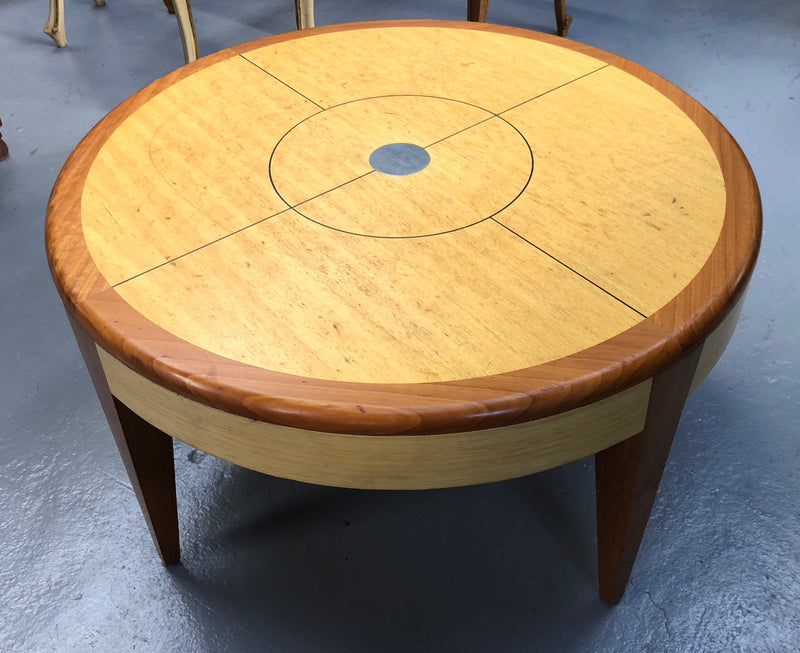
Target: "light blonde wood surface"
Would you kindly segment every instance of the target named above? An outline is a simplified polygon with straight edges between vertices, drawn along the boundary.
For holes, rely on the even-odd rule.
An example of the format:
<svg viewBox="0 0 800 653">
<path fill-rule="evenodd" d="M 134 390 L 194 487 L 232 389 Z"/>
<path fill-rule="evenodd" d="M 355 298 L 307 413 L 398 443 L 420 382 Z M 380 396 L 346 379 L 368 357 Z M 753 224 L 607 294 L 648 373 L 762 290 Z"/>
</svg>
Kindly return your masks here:
<svg viewBox="0 0 800 653">
<path fill-rule="evenodd" d="M 338 26 L 282 35 L 215 54 L 157 81 L 118 107 L 91 132 L 69 158 L 53 190 L 46 227 L 48 262 L 163 561 L 177 561 L 179 549 L 171 436 L 244 467 L 302 481 L 357 488 L 418 489 L 489 482 L 525 475 L 596 453 L 600 594 L 610 603 L 619 600 L 632 567 L 687 395 L 715 363 L 732 332 L 758 249 L 761 219 L 756 181 L 735 141 L 704 108 L 666 81 L 619 57 L 560 39 L 508 28 L 461 23 L 412 22 Z M 368 162 L 374 149 L 400 142 L 421 149 L 427 164 L 407 176 Z"/>
<path fill-rule="evenodd" d="M 636 324 L 642 318 L 492 221 L 439 237 L 415 239 L 362 238 L 321 227 L 288 212 L 116 287 L 121 297 L 144 316 L 182 339 L 227 358 L 293 375 L 350 382 L 379 383 L 388 378 L 400 383 L 430 382 L 485 376 L 557 359 L 607 339 Z M 391 260 L 392 277 L 387 279 L 382 263 Z"/>
<path fill-rule="evenodd" d="M 247 468 L 285 478 L 332 486 L 368 489 L 417 489 L 454 487 L 513 478 L 541 471 L 593 453 L 634 435 L 643 429 L 651 385 L 648 381 L 608 399 L 555 416 L 506 428 L 428 436 L 362 436 L 295 429 L 235 416 L 190 400 L 153 383 L 125 366 L 98 347 L 102 366 L 113 394 L 137 414 L 164 432 L 202 450 Z"/>
<path fill-rule="evenodd" d="M 158 81 L 119 107 L 77 148 L 54 190 L 47 231 L 50 266 L 70 310 L 94 339 L 148 378 L 186 396 L 243 416 L 324 432 L 412 435 L 489 428 L 555 414 L 608 397 L 653 377 L 703 342 L 740 296 L 755 260 L 760 229 L 757 188 L 737 145 L 706 110 L 667 82 L 623 59 L 565 40 L 497 26 L 422 21 L 335 26 L 279 36 L 220 52 Z M 397 141 L 418 144 L 432 156 L 429 166 L 405 178 L 368 169 L 373 148 Z"/>
<path fill-rule="evenodd" d="M 280 170 L 273 177 L 276 188 L 288 203 L 292 203 L 296 211 L 315 222 L 350 233 L 384 237 L 412 237 L 436 235 L 471 226 L 488 219 L 516 200 L 529 183 L 533 169 L 533 158 L 527 141 L 514 127 L 500 118 L 489 118 L 483 114 L 477 122 L 462 130 L 450 129 L 444 137 L 430 141 L 415 136 L 406 140 L 415 144 L 424 143 L 431 160 L 427 167 L 413 175 L 395 176 L 371 172 L 329 192 L 316 194 L 309 202 L 291 202 L 291 197 L 302 197 L 292 179 Z M 487 166 L 504 170 L 501 176 L 486 173 Z M 303 159 L 292 152 L 286 158 Z M 363 151 L 370 152 L 375 148 L 370 146 Z M 282 143 L 277 152 L 284 150 Z"/>
<path fill-rule="evenodd" d="M 723 354 L 732 337 L 743 307 L 745 296 L 744 293 L 722 322 L 708 337 L 704 342 L 700 358 L 692 380 L 690 392 L 694 391 L 706 378 Z"/>
<path fill-rule="evenodd" d="M 269 183 L 268 162 L 275 142 L 303 116 L 319 111 L 315 106 L 245 60 L 237 57 L 187 77 L 146 103 L 113 133 L 94 162 L 82 195 L 83 230 L 91 256 L 112 286 L 287 208 Z M 229 120 L 233 111 L 250 117 L 245 121 Z"/>
<path fill-rule="evenodd" d="M 531 137 L 537 164 L 530 188 L 497 219 L 646 316 L 652 314 L 674 298 L 699 273 L 718 240 L 725 215 L 725 184 L 713 149 L 698 127 L 671 101 L 651 87 L 617 69 L 607 67 L 502 115 Z M 559 129 L 540 129 L 541 125 L 558 122 Z"/>
<path fill-rule="evenodd" d="M 643 82 L 580 54 L 578 77 L 564 87 L 561 67 L 537 75 L 555 88 L 543 96 L 519 79 L 490 101 L 514 102 L 500 118 L 463 100 L 489 84 L 472 69 L 454 100 L 407 94 L 352 101 L 322 111 L 293 90 L 306 83 L 305 75 L 286 70 L 279 80 L 249 62 L 263 60 L 259 49 L 242 58 L 232 58 L 186 78 L 148 102 L 117 128 L 90 169 L 83 197 L 83 230 L 94 261 L 127 303 L 152 322 L 203 349 L 243 363 L 304 377 L 367 383 L 424 383 L 488 376 L 541 364 L 592 347 L 626 330 L 673 298 L 701 268 L 718 237 L 724 212 L 724 187 L 713 152 L 699 130 L 676 106 Z M 373 149 L 399 141 L 427 147 L 432 163 L 417 174 L 397 177 L 372 171 L 368 159 Z M 472 57 L 498 62 L 481 73 L 493 77 L 503 75 L 503 60 L 489 57 L 497 38 L 473 46 Z M 461 56 L 462 42 L 437 44 L 440 61 Z M 556 47 L 537 43 L 529 56 L 557 60 Z M 440 32 L 421 30 L 410 50 L 442 37 Z M 556 129 L 540 129 L 574 105 L 573 115 Z M 314 52 L 323 37 L 292 41 Z M 347 32 L 345 46 L 356 40 L 375 35 Z M 656 131 L 648 126 L 655 115 L 661 124 Z"/>
<path fill-rule="evenodd" d="M 291 128 L 276 145 L 270 161 L 270 179 L 287 204 L 296 206 L 373 172 L 368 156 L 376 149 L 389 143 L 410 143 L 423 147 L 429 147 L 465 130 L 491 118 L 493 114 L 472 105 L 456 101 L 416 95 L 394 95 L 352 101 L 316 113 Z M 516 139 L 507 161 L 520 172 L 504 184 L 517 182 L 517 193 L 527 181 L 532 165 L 529 150 L 523 138 L 509 127 Z M 448 185 L 460 180 L 465 186 L 473 181 L 476 171 L 471 171 L 461 162 L 460 169 L 453 173 Z M 423 181 L 422 191 L 429 191 L 432 184 L 424 177 L 432 172 L 430 166 L 420 173 L 404 178 L 407 183 L 418 184 Z M 432 207 L 425 219 L 437 219 L 430 214 L 450 211 L 449 203 Z M 375 174 L 371 176 L 386 184 L 404 179 Z M 433 169 L 447 167 L 433 158 Z M 506 149 L 508 142 L 499 142 L 498 148 Z M 453 193 L 457 202 L 459 193 Z"/>
<path fill-rule="evenodd" d="M 245 57 L 289 84 L 299 92 L 326 108 L 351 100 L 387 95 L 418 94 L 461 100 L 494 112 L 500 112 L 603 66 L 604 62 L 566 48 L 558 48 L 558 56 L 554 56 L 553 44 L 535 41 L 522 44 L 519 39 L 504 33 L 486 32 L 478 39 L 473 38 L 471 24 L 461 31 L 428 26 L 411 33 L 401 27 L 388 27 L 310 34 L 302 40 L 289 40 L 242 53 Z"/>
</svg>

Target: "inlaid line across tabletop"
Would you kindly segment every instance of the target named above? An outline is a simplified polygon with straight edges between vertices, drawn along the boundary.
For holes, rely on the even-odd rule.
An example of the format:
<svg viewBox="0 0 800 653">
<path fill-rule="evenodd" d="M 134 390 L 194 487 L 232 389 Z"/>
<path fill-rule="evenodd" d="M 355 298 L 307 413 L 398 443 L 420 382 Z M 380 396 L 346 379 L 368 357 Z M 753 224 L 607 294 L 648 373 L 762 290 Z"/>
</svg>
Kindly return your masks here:
<svg viewBox="0 0 800 653">
<path fill-rule="evenodd" d="M 577 78 L 572 80 L 567 81 L 562 84 L 523 101 L 518 104 L 498 113 L 492 113 L 488 116 L 475 123 L 462 128 L 456 132 L 442 137 L 436 141 L 423 146 L 423 149 L 427 149 L 459 134 L 469 129 L 471 129 L 495 117 L 501 117 L 506 113 L 519 106 L 535 100 L 540 97 L 578 80 L 587 75 L 590 75 L 607 66 L 607 63 L 599 68 Z M 151 268 L 137 272 L 132 277 L 114 283 L 112 287 L 116 287 L 161 266 L 193 253 L 200 249 L 216 243 L 223 239 L 231 236 L 271 218 L 276 217 L 284 211 L 279 212 L 262 218 L 248 225 L 199 246 L 189 251 L 171 257 L 170 259 Z M 345 185 L 351 183 L 369 175 L 379 172 L 374 169 L 369 169 L 362 174 L 345 181 L 334 187 L 322 191 L 315 196 L 299 202 L 295 204 L 286 203 L 287 208 L 295 210 L 302 215 L 302 210 L 297 210 L 306 203 L 316 199 Z M 238 55 L 243 59 L 251 63 L 264 73 L 269 75 L 278 81 L 283 83 L 290 89 L 305 99 L 319 107 L 321 113 L 331 108 L 323 106 L 305 95 L 298 90 L 253 62 L 244 55 Z M 363 100 L 376 98 L 363 98 L 360 100 L 353 100 L 350 102 L 357 102 Z M 449 100 L 449 98 L 436 98 L 443 100 Z M 494 216 L 489 216 L 483 219 L 489 219 Z M 357 235 L 369 235 L 367 234 L 354 234 Z M 408 237 L 420 237 L 418 236 L 405 236 Z M 310 118 L 319 114 L 313 114 Z M 528 146 L 530 150 L 529 142 Z"/>
<path fill-rule="evenodd" d="M 547 90 L 516 105 L 498 113 L 491 113 L 477 122 L 462 128 L 435 141 L 426 145 L 421 148 L 427 150 L 434 146 L 482 124 L 494 118 L 502 118 L 503 114 L 507 113 L 516 108 L 527 103 L 535 100 L 554 91 L 605 68 L 606 64 L 575 79 L 567 81 L 552 89 Z M 254 223 L 241 228 L 206 244 L 202 245 L 191 251 L 173 257 L 169 260 L 154 267 L 140 272 L 128 279 L 119 282 L 113 286 L 117 287 L 151 271 L 156 267 L 160 267 L 166 265 L 170 262 L 192 254 L 205 247 L 216 244 L 222 240 L 259 224 L 266 220 L 279 216 L 283 211 L 261 219 Z M 314 196 L 294 204 L 289 203 L 282 197 L 286 203 L 288 208 L 309 219 L 313 222 L 317 221 L 304 215 L 302 209 L 303 205 L 319 198 L 348 184 L 359 180 L 369 175 L 378 174 L 381 172 L 375 169 L 371 169 L 352 179 L 345 181 L 334 187 L 322 191 L 318 194 Z M 533 242 L 528 243 L 535 247 L 566 267 L 579 276 L 606 292 L 612 297 L 624 305 L 643 317 L 647 317 L 646 315 L 625 303 L 625 302 L 583 275 L 579 272 L 568 267 L 568 265 Z M 335 107 L 325 107 L 316 102 L 299 91 L 283 80 L 276 77 L 269 72 L 269 71 L 254 65 L 265 73 L 284 83 L 290 89 L 305 99 L 311 101 L 319 107 L 321 113 Z M 367 237 L 405 238 L 428 237 L 438 235 L 445 233 L 401 236 L 385 236 L 370 234 L 358 234 L 350 232 L 345 232 Z M 497 223 L 513 232 L 509 227 L 495 218 L 495 215 L 507 207 L 503 208 L 481 220 L 489 220 L 494 219 Z M 525 187 L 527 186 L 533 173 L 533 156 L 531 151 L 531 167 L 530 174 L 526 180 Z M 365 100 L 373 100 L 379 98 L 364 98 L 361 100 L 353 100 L 349 102 L 359 102 Z M 453 101 L 448 98 L 431 98 L 429 97 L 425 99 L 444 100 Z M 270 173 L 270 180 L 279 196 L 280 193 L 272 181 L 271 170 Z M 531 149 L 530 145 L 523 135 L 523 139 L 528 147 L 529 153 Z M 326 224 L 323 222 L 317 222 L 324 226 L 329 226 L 335 230 L 337 228 Z M 473 225 L 468 225 L 465 227 L 456 227 L 450 231 L 458 229 L 466 228 Z M 250 61 L 246 56 L 240 55 L 245 61 Z M 317 113 L 306 119 L 307 120 L 321 114 Z M 514 234 L 524 240 L 519 234 Z M 278 146 L 285 136 L 285 135 L 280 140 Z M 398 96 L 387 96 L 393 98 Z M 520 192 L 524 191 L 524 186 Z M 270 161 L 273 159 L 271 154 Z"/>
<path fill-rule="evenodd" d="M 612 68 L 600 61 L 587 61 L 575 75 L 561 76 L 527 95 L 494 100 L 492 110 L 462 99 L 409 93 L 351 98 L 335 105 L 299 84 L 290 75 L 257 63 L 259 50 L 240 59 L 258 73 L 277 81 L 313 108 L 281 134 L 268 156 L 269 184 L 290 213 L 279 210 L 160 263 L 113 285 L 139 311 L 180 337 L 230 358 L 295 374 L 351 381 L 378 382 L 388 377 L 400 382 L 438 381 L 506 372 L 566 355 L 621 333 L 677 294 L 670 285 L 654 306 L 643 303 L 586 265 L 553 246 L 573 239 L 560 234 L 548 241 L 531 224 L 527 209 L 512 210 L 531 184 L 538 161 L 535 151 L 539 128 L 523 124 L 538 103 L 556 100 L 576 85 L 586 86 Z M 430 274 L 443 289 L 457 282 L 459 271 L 446 262 L 457 256 L 475 258 L 480 268 L 470 273 L 486 276 L 488 267 L 506 267 L 471 238 L 455 238 L 455 233 L 482 225 L 479 238 L 494 241 L 497 252 L 516 252 L 519 269 L 535 268 L 566 291 L 558 294 L 573 299 L 544 300 L 564 317 L 544 317 L 524 294 L 505 289 L 510 283 L 522 289 L 531 282 L 523 275 L 505 273 L 474 299 L 503 298 L 505 310 L 491 305 L 472 316 L 457 307 L 436 301 L 437 319 L 424 321 L 413 303 L 432 315 L 431 287 L 421 293 L 397 279 L 396 265 L 410 265 L 416 275 Z M 329 298 L 329 269 L 309 281 L 305 271 L 312 262 L 301 257 L 300 272 L 281 276 L 283 282 L 296 283 L 296 296 L 309 295 L 316 305 L 310 310 L 263 314 L 260 305 L 287 305 L 292 299 L 269 277 L 278 257 L 297 257 L 298 243 L 329 243 L 329 234 L 296 226 L 295 215 L 348 236 L 393 239 L 439 238 L 434 248 L 392 246 L 362 247 L 360 261 L 343 252 L 354 247 L 342 244 L 338 255 L 325 254 L 331 270 L 365 268 L 346 277 L 354 286 L 372 284 L 373 290 L 343 291 L 333 303 Z M 230 278 L 216 289 L 211 281 L 180 282 L 201 277 L 200 269 L 219 269 L 221 261 L 256 269 L 256 274 L 240 273 L 244 286 L 260 284 L 253 292 L 236 292 L 238 304 L 259 309 L 230 306 L 220 312 L 227 317 L 243 313 L 237 339 L 225 339 L 219 328 L 198 327 L 197 314 L 212 315 L 216 306 L 198 301 L 195 295 L 230 296 Z M 398 140 L 402 134 L 429 154 L 430 164 L 414 174 L 395 178 L 370 168 L 368 158 L 373 152 Z M 383 326 L 387 319 L 362 304 L 374 300 L 378 291 L 384 295 L 376 304 L 391 304 L 387 315 L 398 322 L 396 328 Z M 335 336 L 357 339 L 378 338 L 380 345 L 325 347 Z M 525 253 L 518 245 L 533 247 L 576 278 L 570 282 L 539 258 Z M 164 127 L 156 129 L 149 146 L 151 161 L 170 148 L 160 144 Z M 254 325 L 270 333 L 259 343 L 247 335 L 246 323 Z M 394 297 L 380 286 L 397 283 L 404 291 Z M 297 325 L 316 320 L 316 330 L 299 334 Z M 260 258 L 269 259 L 267 242 L 274 243 L 271 265 L 261 265 Z M 523 322 L 538 322 L 533 338 Z M 578 304 L 592 307 L 582 318 Z M 716 238 L 712 225 L 707 253 Z M 469 329 L 460 339 L 449 332 Z M 247 157 L 242 154 L 231 161 L 236 166 Z M 185 287 L 185 300 L 174 288 Z M 654 98 L 662 97 L 640 83 Z M 175 304 L 196 310 L 174 310 Z M 176 265 L 180 274 L 169 282 Z M 406 354 L 412 339 L 413 357 Z"/>
<path fill-rule="evenodd" d="M 488 116 L 475 123 L 462 128 L 422 147 L 426 150 L 438 144 L 463 132 L 476 127 L 495 117 L 501 118 L 504 114 L 521 105 L 535 100 L 562 87 L 572 83 L 585 76 L 590 75 L 607 66 L 607 63 L 599 68 L 577 78 L 566 82 L 562 84 L 523 101 L 518 104 L 498 113 L 492 113 Z M 256 225 L 264 221 L 277 216 L 285 211 L 282 210 L 277 213 L 262 218 L 250 224 L 199 246 L 189 251 L 171 257 L 170 259 L 151 268 L 137 272 L 132 277 L 114 283 L 112 287 L 116 287 L 148 272 L 156 268 L 191 254 L 203 248 L 216 243 L 225 238 L 229 237 Z M 314 196 L 294 204 L 286 202 L 287 209 L 292 209 L 303 215 L 300 209 L 303 205 L 339 188 L 369 175 L 376 174 L 378 171 L 373 168 L 365 171 L 364 173 L 348 180 L 342 182 L 336 186 L 322 191 Z M 305 99 L 319 107 L 321 113 L 331 108 L 322 106 L 287 83 L 251 61 L 245 55 L 238 55 L 243 59 L 253 64 L 260 70 L 269 75 L 278 81 L 283 83 L 290 89 Z M 377 98 L 363 98 L 359 100 L 353 100 L 350 102 L 355 102 Z M 387 237 L 421 237 L 419 236 L 384 236 Z M 450 100 L 450 98 L 435 98 L 442 100 Z M 485 218 L 485 220 L 493 217 L 494 214 Z M 356 235 L 362 235 L 369 236 L 369 234 L 353 234 Z M 320 114 L 313 114 L 310 118 Z M 526 142 L 530 151 L 530 144 Z M 531 168 L 531 176 L 533 171 L 533 165 Z M 270 180 L 272 184 L 271 174 L 270 174 Z M 530 243 L 536 247 L 535 243 Z"/>
<path fill-rule="evenodd" d="M 426 489 L 505 481 L 595 454 L 600 596 L 614 604 L 624 591 L 686 398 L 715 364 L 732 335 L 758 251 L 762 215 L 755 180 L 740 148 L 714 117 L 687 94 L 634 63 L 581 44 L 512 28 L 428 20 L 341 25 L 272 37 L 217 53 L 156 81 L 118 106 L 92 130 L 70 156 L 53 189 L 46 224 L 47 257 L 74 333 L 160 555 L 167 565 L 180 560 L 172 438 L 236 464 L 285 478 L 349 488 Z"/>
<path fill-rule="evenodd" d="M 324 429 L 374 428 L 358 415 L 365 410 L 391 422 L 396 411 L 412 410 L 422 431 L 437 428 L 418 412 L 437 405 L 454 431 L 525 419 L 606 396 L 649 378 L 675 353 L 689 348 L 720 322 L 739 295 L 755 255 L 732 239 L 738 214 L 750 211 L 749 204 L 733 203 L 731 189 L 744 196 L 754 184 L 741 155 L 709 114 L 677 89 L 628 62 L 588 47 L 508 28 L 423 22 L 341 26 L 272 38 L 219 53 L 144 90 L 111 114 L 74 155 L 82 162 L 69 170 L 86 176 L 78 193 L 61 201 L 76 208 L 80 231 L 52 219 L 51 230 L 66 228 L 81 252 L 78 265 L 99 274 L 65 292 L 78 317 L 103 345 L 153 381 L 245 416 L 268 416 L 292 424 L 302 411 L 322 415 L 333 404 L 349 415 L 340 425 L 324 420 Z M 732 246 L 737 253 L 730 280 L 719 265 Z M 56 280 L 64 279 L 61 250 L 50 253 Z M 53 192 L 60 198 L 68 187 L 62 182 Z"/>
</svg>

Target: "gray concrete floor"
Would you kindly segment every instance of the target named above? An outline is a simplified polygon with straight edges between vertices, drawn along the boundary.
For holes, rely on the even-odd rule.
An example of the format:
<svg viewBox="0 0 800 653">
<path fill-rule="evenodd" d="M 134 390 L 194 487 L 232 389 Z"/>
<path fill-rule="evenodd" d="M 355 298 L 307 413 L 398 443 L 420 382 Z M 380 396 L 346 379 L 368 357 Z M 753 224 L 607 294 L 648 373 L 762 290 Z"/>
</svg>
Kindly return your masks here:
<svg viewBox="0 0 800 653">
<path fill-rule="evenodd" d="M 46 1 L 0 0 L 0 116 L 12 156 L 0 166 L 0 652 L 79 651 L 683 651 L 799 651 L 800 639 L 800 267 L 798 263 L 800 158 L 800 4 L 795 0 L 567 0 L 575 20 L 570 36 L 641 62 L 694 95 L 727 125 L 748 156 L 761 186 L 765 218 L 764 244 L 740 324 L 725 357 L 688 403 L 627 593 L 614 609 L 596 598 L 593 469 L 590 459 L 521 480 L 469 488 L 420 492 L 364 492 L 319 487 L 258 475 L 179 445 L 176 454 L 184 563 L 168 570 L 160 565 L 50 280 L 43 249 L 43 222 L 49 190 L 64 160 L 83 134 L 112 107 L 139 88 L 182 63 L 177 27 L 159 0 L 112 0 L 100 10 L 89 0 L 67 1 L 68 48 L 59 50 L 40 32 L 46 16 Z M 192 0 L 202 53 L 294 27 L 290 0 Z M 394 17 L 463 18 L 467 0 L 317 0 L 317 24 Z M 493 0 L 490 21 L 553 31 L 550 0 Z"/>
</svg>

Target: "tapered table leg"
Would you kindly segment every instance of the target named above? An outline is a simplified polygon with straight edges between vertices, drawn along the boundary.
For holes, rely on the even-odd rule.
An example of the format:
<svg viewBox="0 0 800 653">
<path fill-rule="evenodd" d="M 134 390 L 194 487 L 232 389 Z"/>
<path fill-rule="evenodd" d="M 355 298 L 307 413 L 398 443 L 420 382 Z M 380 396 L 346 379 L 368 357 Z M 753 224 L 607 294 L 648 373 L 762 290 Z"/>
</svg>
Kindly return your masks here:
<svg viewBox="0 0 800 653">
<path fill-rule="evenodd" d="M 166 565 L 178 562 L 180 557 L 177 506 L 172 438 L 142 419 L 112 395 L 102 368 L 95 344 L 77 323 L 69 316 L 71 325 L 107 419 L 135 493 L 159 554 Z"/>
<path fill-rule="evenodd" d="M 617 603 L 623 595 L 655 498 L 662 474 L 690 387 L 701 350 L 700 346 L 671 368 L 654 378 L 643 432 L 595 455 L 596 478 L 599 587 L 601 598 L 610 603 Z"/>
</svg>

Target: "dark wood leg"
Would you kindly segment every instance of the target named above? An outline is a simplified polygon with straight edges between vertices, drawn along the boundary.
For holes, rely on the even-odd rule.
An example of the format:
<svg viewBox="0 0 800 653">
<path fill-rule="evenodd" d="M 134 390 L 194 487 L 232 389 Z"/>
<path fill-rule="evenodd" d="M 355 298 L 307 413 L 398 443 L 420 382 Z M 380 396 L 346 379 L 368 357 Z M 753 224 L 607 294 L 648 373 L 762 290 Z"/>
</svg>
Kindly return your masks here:
<svg viewBox="0 0 800 653">
<path fill-rule="evenodd" d="M 690 387 L 701 349 L 700 347 L 654 379 L 643 432 L 595 455 L 597 499 L 597 517 L 599 588 L 601 598 L 612 604 L 617 603 L 624 593 L 656 495 L 662 474 Z"/>
<path fill-rule="evenodd" d="M 163 0 L 165 6 L 169 14 L 174 14 L 175 10 L 174 5 L 172 0 Z"/>
<path fill-rule="evenodd" d="M 468 16 L 466 20 L 478 22 L 486 22 L 489 3 L 489 0 L 468 0 L 468 6 L 467 10 Z"/>
<path fill-rule="evenodd" d="M 177 506 L 172 438 L 142 419 L 112 395 L 105 377 L 94 342 L 68 313 L 69 319 L 79 347 L 85 361 L 135 493 L 159 554 L 166 565 L 178 562 L 180 558 Z"/>
<path fill-rule="evenodd" d="M 566 13 L 565 0 L 554 0 L 554 5 L 558 35 L 563 36 L 567 36 L 572 21 L 572 17 Z"/>
<path fill-rule="evenodd" d="M 1 161 L 7 158 L 9 153 L 7 145 L 2 138 L 2 133 L 0 133 L 0 161 Z M 0 126 L 2 126 L 2 121 L 0 118 Z"/>
</svg>

